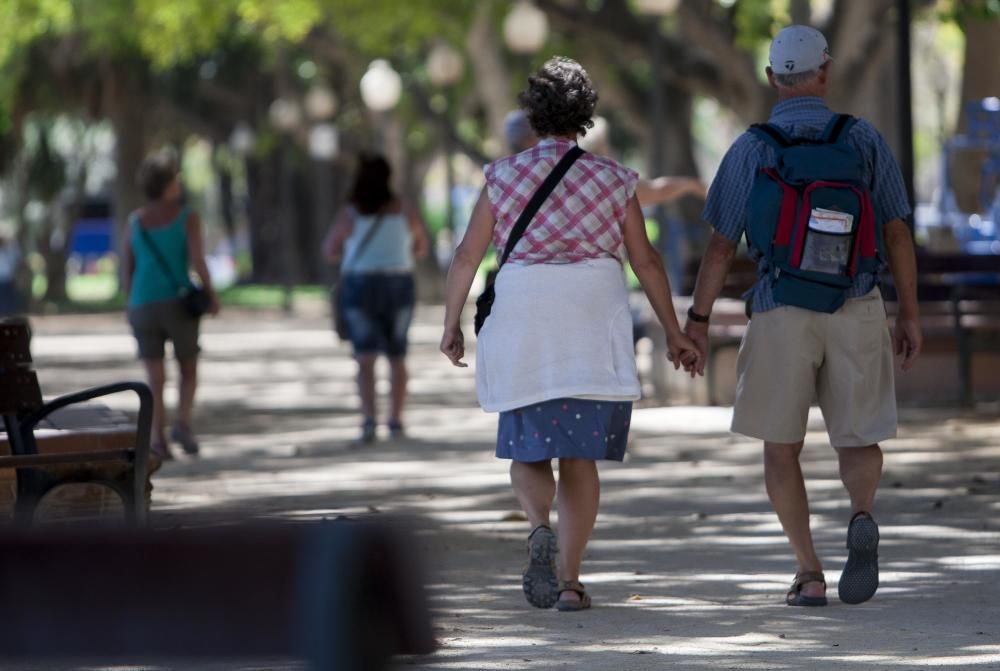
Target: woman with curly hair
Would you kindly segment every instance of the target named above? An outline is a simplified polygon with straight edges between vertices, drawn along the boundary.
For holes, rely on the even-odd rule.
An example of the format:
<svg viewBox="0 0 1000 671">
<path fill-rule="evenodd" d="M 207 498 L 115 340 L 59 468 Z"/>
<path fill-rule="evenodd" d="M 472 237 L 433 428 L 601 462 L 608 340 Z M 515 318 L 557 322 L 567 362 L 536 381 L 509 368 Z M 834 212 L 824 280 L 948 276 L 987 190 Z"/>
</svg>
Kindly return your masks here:
<svg viewBox="0 0 1000 671">
<path fill-rule="evenodd" d="M 592 127 L 597 95 L 585 70 L 573 60 L 553 57 L 531 76 L 519 100 L 541 141 L 533 148 L 485 166 L 486 184 L 473 211 L 467 233 L 456 251 L 447 281 L 445 327 L 440 349 L 456 366 L 466 366 L 460 316 L 476 272 L 491 242 L 502 253 L 492 310 L 479 332 L 476 356 L 477 394 L 484 411 L 500 413 L 496 456 L 512 460 L 510 472 L 513 490 L 532 527 L 522 585 L 528 602 L 537 607 L 573 611 L 589 608 L 591 600 L 579 578 L 583 554 L 597 517 L 600 487 L 596 461 L 624 459 L 633 401 L 641 397 L 632 343 L 632 326 L 623 265 L 627 257 L 667 335 L 669 355 L 675 367 L 699 361 L 697 350 L 678 325 L 662 260 L 648 239 L 635 191 L 638 174 L 609 159 L 581 152 L 575 141 Z M 549 524 L 553 499 L 559 504 L 558 538 Z M 550 460 L 558 459 L 558 487 Z"/>
</svg>

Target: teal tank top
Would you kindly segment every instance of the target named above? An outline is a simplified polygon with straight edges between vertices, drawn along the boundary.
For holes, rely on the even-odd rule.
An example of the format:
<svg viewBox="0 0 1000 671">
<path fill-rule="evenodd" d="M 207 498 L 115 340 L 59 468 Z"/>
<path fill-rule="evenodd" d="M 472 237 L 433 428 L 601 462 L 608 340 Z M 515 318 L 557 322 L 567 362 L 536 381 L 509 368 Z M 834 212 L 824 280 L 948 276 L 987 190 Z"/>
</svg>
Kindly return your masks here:
<svg viewBox="0 0 1000 671">
<path fill-rule="evenodd" d="M 185 226 L 189 211 L 185 206 L 173 221 L 166 226 L 152 229 L 142 229 L 138 215 L 130 217 L 131 235 L 131 246 L 135 261 L 129 305 L 136 306 L 177 298 L 182 289 L 190 287 L 188 248 L 188 240 Z M 150 242 L 155 245 L 169 269 L 169 276 L 149 246 Z"/>
</svg>

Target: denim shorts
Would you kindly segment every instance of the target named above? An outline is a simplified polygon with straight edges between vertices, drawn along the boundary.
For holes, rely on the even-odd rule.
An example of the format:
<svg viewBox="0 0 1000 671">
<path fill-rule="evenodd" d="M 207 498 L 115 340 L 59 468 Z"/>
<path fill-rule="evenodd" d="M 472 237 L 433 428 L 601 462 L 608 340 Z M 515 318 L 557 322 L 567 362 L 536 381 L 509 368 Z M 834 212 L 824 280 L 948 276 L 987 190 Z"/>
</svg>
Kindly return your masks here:
<svg viewBox="0 0 1000 671">
<path fill-rule="evenodd" d="M 379 273 L 348 274 L 342 278 L 341 301 L 340 308 L 347 325 L 355 354 L 383 353 L 392 358 L 406 356 L 408 344 L 408 330 L 412 319 L 415 303 L 415 288 L 413 276 L 407 273 Z"/>
</svg>

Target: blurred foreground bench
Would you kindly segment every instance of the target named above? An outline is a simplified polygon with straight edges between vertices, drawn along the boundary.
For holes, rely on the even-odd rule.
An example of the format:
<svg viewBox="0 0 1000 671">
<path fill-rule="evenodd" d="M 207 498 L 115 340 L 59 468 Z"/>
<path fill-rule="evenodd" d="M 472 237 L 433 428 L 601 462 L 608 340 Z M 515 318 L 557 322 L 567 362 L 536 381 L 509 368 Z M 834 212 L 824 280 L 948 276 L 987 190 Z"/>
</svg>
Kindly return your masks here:
<svg viewBox="0 0 1000 671">
<path fill-rule="evenodd" d="M 91 662 L 144 664 L 165 659 L 284 657 L 305 658 L 315 670 L 376 671 L 387 667 L 393 655 L 432 653 L 434 643 L 419 557 L 399 524 L 334 521 L 311 524 L 209 528 L 181 531 L 66 531 L 41 535 L 38 531 L 0 537 L 0 664 L 67 658 Z"/>
</svg>

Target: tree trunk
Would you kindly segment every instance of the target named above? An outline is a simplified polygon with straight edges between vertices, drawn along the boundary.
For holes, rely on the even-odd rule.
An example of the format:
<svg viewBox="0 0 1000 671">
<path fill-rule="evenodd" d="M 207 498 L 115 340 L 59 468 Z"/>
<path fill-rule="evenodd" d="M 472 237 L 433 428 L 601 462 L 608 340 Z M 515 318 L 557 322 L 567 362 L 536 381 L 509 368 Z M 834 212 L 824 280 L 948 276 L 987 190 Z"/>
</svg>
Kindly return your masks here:
<svg viewBox="0 0 1000 671">
<path fill-rule="evenodd" d="M 44 261 L 47 285 L 43 300 L 47 303 L 61 304 L 67 302 L 67 259 L 68 241 L 65 236 L 60 234 L 60 227 L 59 220 L 62 214 L 58 212 L 58 203 L 48 206 L 46 216 L 38 236 L 37 249 Z"/>
<path fill-rule="evenodd" d="M 473 69 L 475 86 L 478 96 L 484 103 L 490 139 L 499 144 L 504 155 L 508 152 L 504 129 L 504 121 L 507 114 L 517 106 L 510 89 L 511 75 L 503 59 L 503 55 L 497 40 L 499 32 L 493 22 L 494 1 L 480 1 L 477 5 L 476 14 L 467 38 L 467 52 Z"/>
<path fill-rule="evenodd" d="M 280 250 L 276 218 L 277 195 L 275 187 L 278 177 L 276 152 L 261 161 L 251 157 L 246 158 L 247 185 L 250 206 L 249 219 L 250 226 L 251 278 L 252 282 L 275 282 L 280 278 L 281 256 L 276 250 Z"/>
<path fill-rule="evenodd" d="M 113 62 L 105 64 L 103 69 L 104 97 L 103 104 L 115 134 L 115 159 L 117 172 L 114 185 L 114 213 L 115 228 L 119 242 L 124 239 L 123 234 L 129 214 L 143 205 L 144 198 L 135 177 L 146 152 L 145 120 L 148 104 L 143 93 L 142 76 L 136 63 Z"/>
<path fill-rule="evenodd" d="M 987 97 L 1000 96 L 1000 48 L 1000 21 L 976 20 L 970 19 L 963 22 L 962 27 L 966 38 L 965 55 L 959 113 L 958 133 L 965 133 L 968 128 L 968 117 L 965 106 L 971 101 L 977 101 Z M 981 176 L 981 167 L 986 157 L 985 152 L 966 151 L 956 155 L 952 165 L 952 186 L 959 207 L 966 212 L 980 212 L 983 206 L 978 200 Z"/>
</svg>

